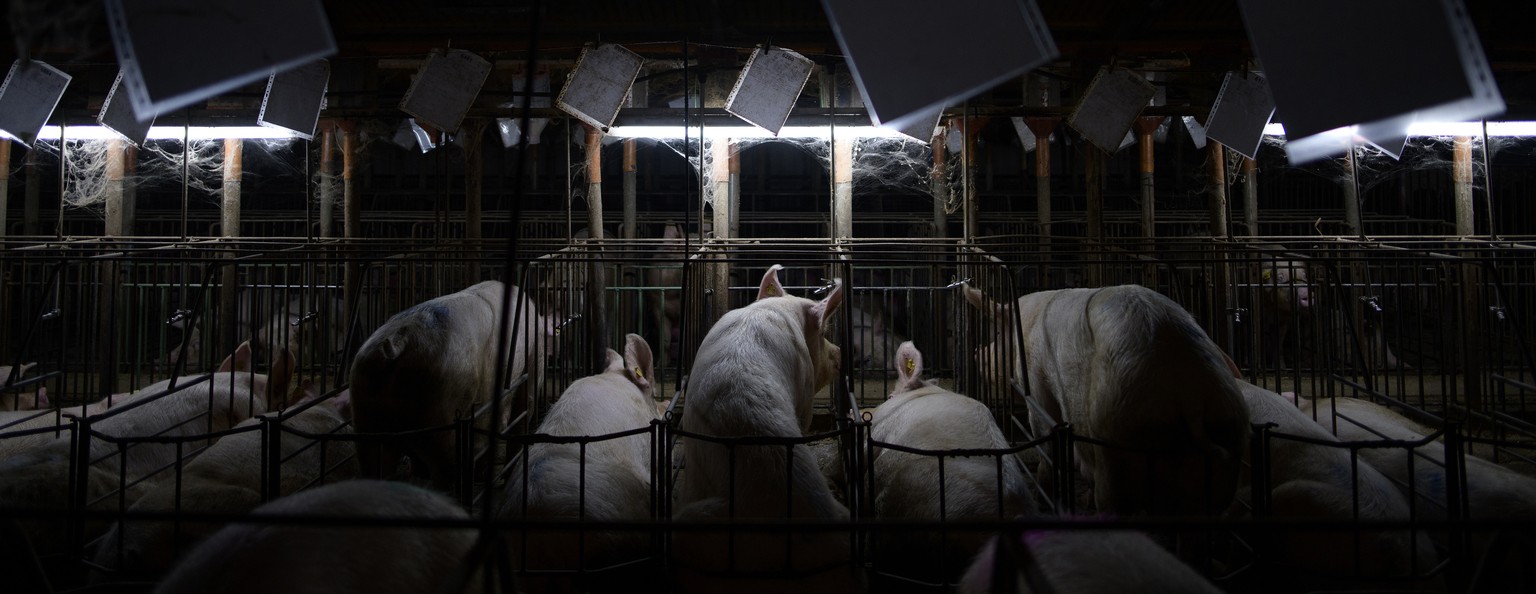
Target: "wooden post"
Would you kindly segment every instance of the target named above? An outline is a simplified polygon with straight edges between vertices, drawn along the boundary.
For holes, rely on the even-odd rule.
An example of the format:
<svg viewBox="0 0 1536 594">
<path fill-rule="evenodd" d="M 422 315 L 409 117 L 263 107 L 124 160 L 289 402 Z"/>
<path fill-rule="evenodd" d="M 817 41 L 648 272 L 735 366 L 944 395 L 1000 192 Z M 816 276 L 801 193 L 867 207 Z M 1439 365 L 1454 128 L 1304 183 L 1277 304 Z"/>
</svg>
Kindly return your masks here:
<svg viewBox="0 0 1536 594">
<path fill-rule="evenodd" d="M 357 132 L 354 124 L 348 122 L 342 125 L 342 189 L 343 211 L 343 238 L 348 241 L 360 238 L 361 208 L 361 201 L 358 195 L 358 183 L 354 178 L 357 165 Z M 360 263 L 344 262 L 343 285 L 345 304 L 344 311 L 350 328 L 352 321 L 359 320 L 358 311 L 362 268 Z"/>
<path fill-rule="evenodd" d="M 740 147 L 739 143 L 733 143 L 729 155 L 728 168 L 730 195 L 728 215 L 729 219 L 729 238 L 740 238 L 741 180 L 741 168 Z"/>
<path fill-rule="evenodd" d="M 637 164 L 636 141 L 633 137 L 623 141 L 623 161 L 622 165 L 623 179 L 623 219 L 621 237 L 625 239 L 635 239 L 637 223 Z"/>
<path fill-rule="evenodd" d="M 731 235 L 729 218 L 731 193 L 729 168 L 730 154 L 735 148 L 735 142 L 727 139 L 716 139 L 709 142 L 710 164 L 708 183 L 711 189 L 712 230 L 716 239 L 730 239 Z M 710 266 L 708 276 L 709 282 L 705 286 L 711 288 L 713 313 L 716 319 L 729 310 L 729 281 L 730 271 L 729 264 L 724 258 L 724 254 L 717 254 L 718 262 Z"/>
<path fill-rule="evenodd" d="M 1140 160 L 1139 165 L 1141 195 L 1141 225 L 1146 255 L 1150 256 L 1155 253 L 1155 241 L 1157 234 L 1155 224 L 1155 167 L 1154 134 L 1164 118 L 1145 116 L 1137 118 L 1136 127 L 1138 134 Z M 1149 264 L 1143 267 L 1143 286 L 1156 286 L 1157 274 L 1156 264 Z"/>
<path fill-rule="evenodd" d="M 588 190 L 586 195 L 588 219 L 589 239 L 603 239 L 603 220 L 601 155 L 603 131 L 586 124 L 586 139 L 585 152 L 588 176 Z"/>
<path fill-rule="evenodd" d="M 138 147 L 130 143 L 125 146 L 124 153 L 123 189 L 122 194 L 123 210 L 122 215 L 121 236 L 135 236 L 136 212 L 136 196 L 138 184 L 136 179 Z"/>
<path fill-rule="evenodd" d="M 465 237 L 471 251 L 471 259 L 469 263 L 467 285 L 480 280 L 480 263 L 478 259 L 481 247 L 480 242 L 483 236 L 482 208 L 483 202 L 483 154 L 481 138 L 486 125 L 483 120 L 472 119 L 463 121 L 460 132 L 470 140 L 465 145 Z"/>
<path fill-rule="evenodd" d="M 1361 219 L 1360 206 L 1357 185 L 1354 147 L 1351 145 L 1344 161 L 1345 174 L 1343 182 L 1344 198 L 1344 214 L 1346 224 L 1351 235 L 1363 236 L 1363 227 Z"/>
<path fill-rule="evenodd" d="M 842 241 L 852 237 L 853 161 L 854 139 L 835 139 L 832 148 L 833 215 L 834 223 L 832 239 Z"/>
<path fill-rule="evenodd" d="M 588 178 L 587 204 L 589 239 L 583 249 L 590 255 L 584 264 L 588 268 L 584 315 L 589 316 L 588 336 L 587 369 L 599 370 L 605 361 L 608 342 L 605 294 L 605 269 L 597 256 L 604 238 L 602 192 L 602 163 L 601 156 L 603 132 L 597 128 L 586 125 L 586 143 L 585 150 Z"/>
<path fill-rule="evenodd" d="M 1260 235 L 1258 224 L 1258 198 L 1256 161 L 1251 158 L 1244 158 L 1243 163 L 1244 189 L 1244 216 L 1246 230 L 1251 237 Z"/>
<path fill-rule="evenodd" d="M 980 130 L 986 124 L 983 118 L 970 118 L 963 122 L 964 141 L 963 148 L 963 191 L 964 235 L 965 241 L 973 241 L 980 231 L 978 222 L 977 185 L 979 154 L 976 141 Z"/>
<path fill-rule="evenodd" d="M 1035 170 L 1037 186 L 1037 223 L 1041 256 L 1039 280 L 1042 284 L 1046 284 L 1050 274 L 1052 218 L 1051 161 L 1050 137 L 1054 129 L 1055 121 L 1049 118 L 1025 118 L 1026 125 L 1036 137 L 1035 160 Z"/>
<path fill-rule="evenodd" d="M 1466 136 L 1456 136 L 1453 142 L 1453 171 L 1455 222 L 1457 236 L 1468 237 L 1476 234 L 1474 215 L 1473 187 L 1472 146 L 1471 138 Z"/>
<path fill-rule="evenodd" d="M 1211 189 L 1209 200 L 1210 230 L 1212 236 L 1220 238 L 1228 237 L 1227 219 L 1228 213 L 1228 200 L 1226 191 L 1225 150 L 1221 143 L 1211 140 L 1207 142 L 1209 147 L 1209 170 Z"/>
<path fill-rule="evenodd" d="M 334 140 L 334 125 L 327 122 L 321 125 L 321 140 L 320 159 L 321 163 L 319 191 L 319 231 L 318 236 L 323 239 L 328 239 L 334 237 L 333 222 L 336 196 L 335 177 Z"/>
<path fill-rule="evenodd" d="M 221 229 L 222 238 L 240 238 L 241 181 L 243 170 L 243 139 L 224 139 L 224 150 Z M 220 295 L 220 320 L 216 353 L 220 355 L 231 353 L 242 338 L 243 328 L 239 328 L 238 294 L 239 284 L 238 270 L 236 264 L 231 263 L 223 267 Z M 229 257 L 233 258 L 235 254 L 231 253 Z"/>
<path fill-rule="evenodd" d="M 38 151 L 33 150 L 28 152 L 26 167 L 27 178 L 24 196 L 23 217 L 23 235 L 34 236 L 38 234 L 40 189 L 42 185 L 41 170 L 37 162 Z"/>
<path fill-rule="evenodd" d="M 932 237 L 937 238 L 944 238 L 947 234 L 947 205 L 949 198 L 947 159 L 947 126 L 942 125 L 937 127 L 931 142 L 933 153 L 933 165 L 931 169 L 931 193 L 933 200 L 933 226 Z"/>
<path fill-rule="evenodd" d="M 122 236 L 124 227 L 124 201 L 125 153 L 123 140 L 116 138 L 107 140 L 104 198 L 105 236 Z"/>
<path fill-rule="evenodd" d="M 4 240 L 8 233 L 7 219 L 10 175 L 11 140 L 0 138 L 0 241 Z"/>
</svg>

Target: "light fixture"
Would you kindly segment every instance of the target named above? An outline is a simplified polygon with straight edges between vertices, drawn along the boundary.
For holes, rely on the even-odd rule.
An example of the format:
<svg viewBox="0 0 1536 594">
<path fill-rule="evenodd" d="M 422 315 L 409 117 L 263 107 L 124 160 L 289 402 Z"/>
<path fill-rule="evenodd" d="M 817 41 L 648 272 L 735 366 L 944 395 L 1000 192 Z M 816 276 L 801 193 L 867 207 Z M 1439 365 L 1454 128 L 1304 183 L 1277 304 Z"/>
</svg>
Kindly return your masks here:
<svg viewBox="0 0 1536 594">
<path fill-rule="evenodd" d="M 319 0 L 265 0 L 261 2 L 234 0 L 106 0 L 105 6 L 109 30 L 135 114 L 142 120 L 175 110 L 337 52 L 337 46 Z"/>
<path fill-rule="evenodd" d="M 466 50 L 450 49 L 433 51 L 418 71 L 399 108 L 416 119 L 449 133 L 457 131 L 492 69 L 492 64 L 486 59 Z"/>
<path fill-rule="evenodd" d="M 726 99 L 724 110 L 775 135 L 783 127 L 810 77 L 815 65 L 811 60 L 795 52 L 781 48 L 759 47 L 752 52 Z"/>
<path fill-rule="evenodd" d="M 1402 137 L 1414 121 L 1461 121 L 1489 118 L 1506 109 L 1472 23 L 1461 0 L 1293 0 L 1286 2 L 1238 0 L 1248 36 L 1270 86 L 1277 109 L 1291 129 L 1285 151 L 1292 165 L 1344 152 L 1356 135 L 1383 147 Z"/>
<path fill-rule="evenodd" d="M 283 129 L 258 126 L 151 126 L 147 134 L 147 140 L 180 140 L 184 138 L 191 140 L 239 139 L 294 139 L 293 133 Z M 107 127 L 85 125 L 63 127 L 50 125 L 43 127 L 37 138 L 41 140 L 57 141 L 62 137 L 72 140 L 104 140 L 121 138 L 120 134 Z"/>
<path fill-rule="evenodd" d="M 1483 122 L 1415 122 L 1408 127 L 1408 137 L 1441 137 L 1462 136 L 1479 137 L 1483 135 Z M 1486 123 L 1488 137 L 1529 137 L 1536 136 L 1536 121 L 1490 121 Z M 1333 130 L 1326 133 L 1343 141 L 1364 139 L 1356 136 L 1357 128 L 1352 126 Z M 1270 136 L 1287 136 L 1283 123 L 1275 122 L 1264 127 L 1264 134 Z"/>
<path fill-rule="evenodd" d="M 138 118 L 123 86 L 123 73 L 120 71 L 104 102 L 96 120 L 98 124 L 115 132 L 128 141 L 136 145 L 143 145 L 154 122 L 154 117 L 143 120 Z"/>
<path fill-rule="evenodd" d="M 788 125 L 781 127 L 777 136 L 755 126 L 707 126 L 701 127 L 630 125 L 618 125 L 608 129 L 607 135 L 622 138 L 681 139 L 686 135 L 691 138 L 703 138 L 707 140 L 728 139 L 786 138 L 805 139 L 831 139 L 834 135 L 838 138 L 905 138 L 905 135 L 893 129 L 873 126 L 839 126 L 834 129 L 830 126 L 810 126 Z"/>
<path fill-rule="evenodd" d="M 329 63 L 324 60 L 318 60 L 269 77 L 258 118 L 259 125 L 283 129 L 307 140 L 312 139 L 318 123 L 319 114 L 324 106 L 330 71 Z"/>
<path fill-rule="evenodd" d="M 1060 54 L 1034 0 L 973 0 L 965 2 L 933 2 L 929 0 L 822 0 L 824 11 L 875 123 L 884 126 L 912 129 L 914 121 L 930 122 L 933 111 L 965 100 L 1053 60 Z M 963 31 L 949 36 L 945 24 L 964 23 Z"/>
<path fill-rule="evenodd" d="M 41 134 L 38 129 L 42 128 L 56 107 L 71 79 L 69 75 L 41 61 L 17 59 L 13 64 L 0 87 L 0 135 L 15 139 L 27 147 Z"/>
<path fill-rule="evenodd" d="M 1208 118 L 1206 128 L 1207 137 L 1217 141 L 1249 158 L 1254 158 L 1262 141 L 1263 131 L 1273 115 L 1275 109 L 1266 80 L 1256 73 L 1227 72 Z"/>
<path fill-rule="evenodd" d="M 584 49 L 555 102 L 556 107 L 599 129 L 606 129 L 611 126 L 644 65 L 643 57 L 619 45 L 607 44 Z"/>
<path fill-rule="evenodd" d="M 1067 123 L 1081 134 L 1085 140 L 1107 153 L 1113 153 L 1119 150 L 1141 111 L 1156 94 L 1155 86 L 1138 73 L 1122 67 L 1103 67 L 1085 90 L 1081 99 L 1067 119 Z"/>
</svg>

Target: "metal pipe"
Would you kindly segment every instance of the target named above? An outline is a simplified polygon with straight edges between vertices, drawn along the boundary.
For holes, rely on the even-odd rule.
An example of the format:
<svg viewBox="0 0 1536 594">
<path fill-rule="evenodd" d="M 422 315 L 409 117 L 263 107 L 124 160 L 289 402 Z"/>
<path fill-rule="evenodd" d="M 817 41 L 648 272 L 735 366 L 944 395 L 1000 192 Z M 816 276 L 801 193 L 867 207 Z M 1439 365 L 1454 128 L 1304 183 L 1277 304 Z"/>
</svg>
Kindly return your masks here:
<svg viewBox="0 0 1536 594">
<path fill-rule="evenodd" d="M 1209 200 L 1210 230 L 1213 237 L 1228 237 L 1227 223 L 1228 209 L 1228 200 L 1226 190 L 1225 155 L 1225 147 L 1220 143 L 1210 139 L 1208 143 L 1210 153 L 1209 160 L 1209 169 L 1211 189 Z"/>
<path fill-rule="evenodd" d="M 622 165 L 623 179 L 623 219 L 621 237 L 625 239 L 632 239 L 636 238 L 637 180 L 637 164 L 636 139 L 631 138 L 623 141 L 623 161 Z"/>
<path fill-rule="evenodd" d="M 332 238 L 334 234 L 332 222 L 336 197 L 335 193 L 334 148 L 334 126 L 328 122 L 321 126 L 321 141 L 320 158 L 321 162 L 319 204 L 319 237 L 323 239 Z"/>
<path fill-rule="evenodd" d="M 1472 144 L 1470 136 L 1456 136 L 1453 142 L 1453 172 L 1456 235 L 1463 237 L 1475 235 L 1475 228 L 1473 192 Z"/>
</svg>

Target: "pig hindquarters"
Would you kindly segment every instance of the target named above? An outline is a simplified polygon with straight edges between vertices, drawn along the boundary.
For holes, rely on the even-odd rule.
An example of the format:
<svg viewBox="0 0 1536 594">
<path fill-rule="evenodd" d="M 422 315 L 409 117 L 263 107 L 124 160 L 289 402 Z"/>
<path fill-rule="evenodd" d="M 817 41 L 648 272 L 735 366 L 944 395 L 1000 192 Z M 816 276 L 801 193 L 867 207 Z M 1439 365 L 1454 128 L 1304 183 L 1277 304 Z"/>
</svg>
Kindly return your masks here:
<svg viewBox="0 0 1536 594">
<path fill-rule="evenodd" d="M 551 529 L 507 534 L 514 568 L 536 571 L 595 571 L 645 555 L 650 539 L 650 533 L 588 530 L 575 522 L 639 521 L 651 518 L 651 478 L 653 449 L 649 432 L 592 442 L 583 448 L 577 444 L 534 443 L 526 449 L 526 463 L 514 466 L 498 515 L 510 519 L 570 520 L 572 525 Z M 657 418 L 652 386 L 653 368 L 651 349 L 641 336 L 628 334 L 624 357 L 609 349 L 605 372 L 575 381 L 553 405 L 535 433 L 552 436 L 600 436 L 648 427 Z M 548 583 L 529 591 L 548 590 Z"/>
<path fill-rule="evenodd" d="M 872 412 L 870 440 L 877 442 L 873 453 L 875 514 L 878 518 L 933 521 L 1006 520 L 1035 511 L 1021 463 L 1013 453 L 984 456 L 944 456 L 941 484 L 940 457 L 880 448 L 879 442 L 925 450 L 1000 450 L 1010 447 L 984 403 L 922 381 L 922 355 L 909 341 L 897 348 L 896 359 L 899 376 L 894 394 Z M 943 539 L 938 531 L 905 532 L 876 532 L 875 569 L 932 583 L 948 583 L 963 569 L 989 535 L 985 533 L 949 530 Z"/>
<path fill-rule="evenodd" d="M 533 375 L 527 385 L 536 386 L 542 374 L 542 349 L 529 343 L 541 322 L 531 303 L 515 287 L 507 288 L 499 281 L 486 281 L 452 294 L 425 301 L 392 317 L 363 344 L 353 363 L 350 379 L 354 427 L 359 433 L 399 432 L 445 426 L 472 413 L 475 406 L 492 399 L 497 367 L 497 343 L 504 292 L 511 291 L 511 308 L 522 310 L 507 350 L 512 355 L 508 377 L 514 378 L 527 371 Z M 460 471 L 455 455 L 453 430 L 443 429 L 428 433 L 364 444 L 358 450 L 363 476 L 381 478 L 392 474 L 402 456 L 409 457 L 413 476 L 449 493 Z"/>
<path fill-rule="evenodd" d="M 477 537 L 474 528 L 342 526 L 326 525 L 323 518 L 339 518 L 351 522 L 368 519 L 467 520 L 470 516 L 442 494 L 399 482 L 353 480 L 307 490 L 262 505 L 252 512 L 253 520 L 263 516 L 316 516 L 317 525 L 240 523 L 228 525 L 191 552 L 153 592 L 160 594 L 199 593 L 323 593 L 366 592 L 373 594 L 445 592 L 446 584 L 466 568 Z M 481 592 L 479 572 L 471 573 L 462 593 Z"/>
<path fill-rule="evenodd" d="M 1121 514 L 1199 515 L 1220 513 L 1228 507 L 1235 493 L 1241 460 L 1246 456 L 1249 440 L 1248 416 L 1229 360 L 1182 307 L 1159 293 L 1135 284 L 1097 289 L 1070 289 L 1032 293 L 1017 300 L 1018 318 L 1024 343 L 1016 369 L 1027 369 L 1029 388 L 1046 416 L 1030 414 L 1030 424 L 1037 437 L 1049 433 L 1057 423 L 1070 423 L 1082 436 L 1107 442 L 1110 446 L 1079 444 L 1073 449 L 1083 474 L 1091 478 L 1099 511 Z M 1008 331 L 1012 318 L 1007 306 L 990 305 L 980 292 L 966 286 L 967 300 L 992 315 Z"/>
<path fill-rule="evenodd" d="M 180 487 L 173 481 L 160 482 L 129 508 L 129 513 L 170 512 L 204 514 L 243 514 L 261 504 L 263 453 L 262 433 L 256 429 L 259 419 L 249 419 L 236 427 L 250 427 L 250 431 L 226 436 L 183 467 Z M 220 528 L 219 524 L 125 519 L 117 524 L 100 540 L 95 557 L 97 566 L 116 570 L 119 575 L 158 576 L 170 569 L 181 552 L 190 549 Z M 280 495 L 291 494 L 314 483 L 344 480 L 356 477 L 357 465 L 352 441 L 317 441 L 286 431 L 281 437 Z M 312 435 L 347 433 L 335 399 L 309 408 L 281 422 L 284 428 Z"/>
<path fill-rule="evenodd" d="M 812 421 L 812 399 L 822 381 L 830 381 L 837 369 L 827 355 L 834 349 L 823 337 L 823 330 L 844 296 L 840 280 L 822 302 L 785 295 L 774 265 L 764 276 L 755 303 L 726 313 L 709 332 L 700 347 L 686 390 L 681 430 L 698 435 L 723 438 L 757 436 L 799 438 Z M 728 519 L 766 520 L 791 518 L 841 521 L 849 517 L 846 508 L 834 499 L 810 449 L 804 445 L 728 446 L 685 435 L 682 441 L 685 468 L 677 496 L 677 521 Z M 751 531 L 729 534 L 684 530 L 676 535 L 675 557 L 683 574 L 682 589 L 762 588 L 766 591 L 782 591 L 786 588 L 808 588 L 815 591 L 845 591 L 853 586 L 847 565 L 849 546 L 846 533 L 807 531 L 788 536 L 774 531 Z M 786 576 L 785 580 L 727 578 L 760 572 Z M 688 575 L 694 568 L 726 581 L 709 585 L 701 575 Z"/>
</svg>

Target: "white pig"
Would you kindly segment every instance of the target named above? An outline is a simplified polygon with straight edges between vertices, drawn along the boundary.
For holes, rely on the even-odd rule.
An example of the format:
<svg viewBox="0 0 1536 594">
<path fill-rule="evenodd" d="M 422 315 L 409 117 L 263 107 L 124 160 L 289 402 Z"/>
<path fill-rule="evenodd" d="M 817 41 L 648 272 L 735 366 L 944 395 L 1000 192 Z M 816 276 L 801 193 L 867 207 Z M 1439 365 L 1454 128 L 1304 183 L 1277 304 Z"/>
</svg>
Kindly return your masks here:
<svg viewBox="0 0 1536 594">
<path fill-rule="evenodd" d="M 701 343 L 684 396 L 681 430 L 710 437 L 801 437 L 813 419 L 812 400 L 822 380 L 830 381 L 837 370 L 827 356 L 832 347 L 822 334 L 845 294 L 840 279 L 821 302 L 787 295 L 776 275 L 781 266 L 773 265 L 764 276 L 755 302 L 722 315 Z M 735 519 L 844 521 L 848 510 L 835 500 L 811 450 L 804 444 L 736 447 L 685 437 L 682 441 L 685 468 L 676 497 L 678 521 Z M 786 537 L 773 531 L 735 533 L 678 531 L 674 550 L 683 590 L 758 589 L 783 592 L 788 588 L 843 592 L 856 587 L 848 562 L 849 543 L 846 532 L 804 531 Z M 741 579 L 734 576 L 771 571 L 788 576 L 781 579 Z"/>
<path fill-rule="evenodd" d="M 873 451 L 875 516 L 886 519 L 963 521 L 992 519 L 1006 520 L 1035 511 L 1022 465 L 1015 455 L 944 458 L 942 484 L 938 457 L 876 447 Z M 986 406 L 979 401 L 923 381 L 923 356 L 909 340 L 897 349 L 898 382 L 890 398 L 873 410 L 870 440 L 924 450 L 981 449 L 1007 449 L 1009 445 Z M 874 555 L 878 568 L 885 566 L 903 575 L 941 584 L 954 578 L 989 536 L 980 532 L 950 532 L 942 542 L 938 533 L 885 533 L 880 534 Z"/>
<path fill-rule="evenodd" d="M 998 592 L 1076 594 L 1220 594 L 1221 590 L 1142 533 L 1122 530 L 1031 530 L 1024 533 L 1018 545 L 1019 555 L 1005 551 L 1004 569 L 1012 565 L 1014 588 L 1005 590 L 1002 585 L 994 583 L 999 557 L 996 537 L 987 543 L 966 571 L 957 590 L 960 594 L 985 594 Z M 1025 553 L 1030 562 L 1019 560 Z"/>
<path fill-rule="evenodd" d="M 0 460 L 25 451 L 50 443 L 63 432 L 67 432 L 70 424 L 70 416 L 81 417 L 97 415 L 114 406 L 128 403 L 135 394 L 123 393 L 113 395 L 89 404 L 55 409 L 15 411 L 0 411 Z M 19 433 L 43 428 L 56 428 L 53 432 L 30 433 L 23 436 Z M 39 398 L 46 398 L 46 390 L 39 389 Z"/>
<path fill-rule="evenodd" d="M 1408 501 L 1374 466 L 1363 462 L 1352 464 L 1349 450 L 1275 436 L 1270 439 L 1270 502 L 1274 517 L 1337 521 L 1342 525 L 1355 521 L 1405 522 L 1411 519 Z M 1355 542 L 1348 532 L 1332 531 L 1312 532 L 1289 530 L 1277 533 L 1278 554 L 1272 559 L 1285 567 L 1307 570 L 1301 573 L 1284 572 L 1274 577 L 1291 580 L 1301 587 L 1325 587 L 1335 578 L 1376 578 L 1405 577 L 1428 572 L 1439 561 L 1427 535 L 1408 531 L 1360 530 L 1360 558 L 1355 557 Z M 1243 381 L 1239 383 L 1253 423 L 1275 423 L 1272 432 L 1336 443 L 1336 439 L 1283 396 Z M 1249 488 L 1239 489 L 1241 498 L 1248 501 Z"/>
<path fill-rule="evenodd" d="M 478 532 L 471 528 L 333 526 L 322 523 L 317 525 L 237 523 L 226 526 L 191 552 L 154 590 L 155 594 L 206 593 L 323 593 L 366 592 L 372 594 L 443 592 L 446 584 L 468 565 Z M 453 500 L 432 491 L 399 482 L 352 480 L 307 490 L 263 504 L 252 512 L 253 521 L 265 516 L 314 516 L 354 522 L 365 519 L 467 520 L 469 516 Z M 471 572 L 462 593 L 481 592 L 479 571 Z"/>
<path fill-rule="evenodd" d="M 302 297 L 292 299 L 271 315 L 263 326 L 257 330 L 253 342 L 253 348 L 256 356 L 275 361 L 285 346 L 296 358 L 301 356 L 307 361 L 327 361 L 332 351 L 341 349 L 347 334 L 342 300 L 332 297 L 319 296 L 306 298 Z"/>
<path fill-rule="evenodd" d="M 15 383 L 19 383 L 24 377 L 28 370 L 37 365 L 34 361 L 14 366 L 5 365 L 0 367 L 0 411 L 21 411 L 42 409 L 49 407 L 49 402 L 44 392 L 40 389 L 31 395 L 14 393 L 9 389 Z"/>
<path fill-rule="evenodd" d="M 526 450 L 527 467 L 519 463 L 511 472 L 499 515 L 504 518 L 548 520 L 637 521 L 651 518 L 652 435 L 643 433 L 586 444 L 584 458 L 580 445 L 535 443 Z M 605 372 L 575 381 L 552 406 L 535 433 L 554 436 L 599 436 L 647 427 L 656 419 L 651 349 L 640 335 L 628 334 L 624 356 L 608 349 Z M 644 532 L 614 532 L 587 530 L 580 540 L 577 526 L 552 530 L 508 534 L 514 568 L 567 571 L 599 569 L 644 556 L 651 535 Z"/>
<path fill-rule="evenodd" d="M 354 426 L 359 433 L 398 432 L 442 426 L 469 416 L 480 403 L 491 402 L 498 366 L 498 335 L 506 287 L 498 280 L 485 281 L 458 292 L 428 300 L 393 316 L 362 345 L 352 365 L 350 387 Z M 426 435 L 397 438 L 379 444 L 367 443 L 358 449 L 363 476 L 379 479 L 391 473 L 402 456 L 409 457 L 412 475 L 448 492 L 459 474 L 452 431 L 438 431 Z M 545 324 L 530 301 L 512 286 L 510 304 L 515 311 L 521 304 L 522 316 L 509 336 L 507 348 L 511 360 L 507 378 L 515 378 L 527 371 L 531 378 L 525 386 L 535 388 L 542 379 L 544 350 L 531 342 Z M 534 395 L 534 389 L 525 388 L 520 393 Z"/>
<path fill-rule="evenodd" d="M 160 481 L 129 508 L 129 513 L 168 512 L 203 514 L 244 514 L 260 505 L 264 464 L 262 432 L 254 429 L 261 421 L 253 417 L 236 426 L 251 427 L 251 431 L 226 436 L 183 467 L 179 494 L 175 481 Z M 180 552 L 189 550 L 221 527 L 215 523 L 126 520 L 118 522 L 99 542 L 95 557 L 97 566 L 115 569 L 119 575 L 157 577 L 171 568 Z M 352 441 L 343 440 L 320 442 L 285 431 L 281 438 L 280 495 L 292 494 L 318 481 L 333 482 L 355 478 L 358 468 Z M 336 407 L 342 403 L 333 398 L 282 421 L 282 427 L 309 434 L 349 433 Z"/>
<path fill-rule="evenodd" d="M 1165 296 L 1139 285 L 1125 285 L 1095 289 L 1069 289 L 1037 292 L 1017 299 L 1018 322 L 1025 343 L 1012 365 L 1016 378 L 1027 364 L 1028 386 L 1045 415 L 1030 414 L 1030 424 L 1036 436 L 1043 436 L 1059 423 L 1070 423 L 1079 435 L 1115 444 L 1109 448 L 1080 443 L 1073 448 L 1080 471 L 1092 481 L 1098 510 L 1123 514 L 1162 514 L 1191 515 L 1219 513 L 1231 503 L 1249 440 L 1248 417 L 1234 375 L 1234 366 L 1184 309 Z M 971 305 L 991 314 L 1003 331 L 1012 332 L 1010 307 L 990 303 L 979 291 L 966 285 L 965 294 Z M 1048 473 L 1042 459 L 1041 477 Z"/>
<path fill-rule="evenodd" d="M 1338 397 L 1331 399 L 1300 399 L 1298 403 L 1302 412 L 1310 417 L 1316 415 L 1319 423 L 1345 441 L 1371 441 L 1385 439 L 1416 441 L 1430 435 L 1432 431 L 1387 408 L 1359 399 Z M 1465 455 L 1468 515 L 1472 519 L 1536 520 L 1536 480 L 1478 457 Z M 1422 457 L 1416 456 L 1412 469 L 1418 508 L 1427 517 L 1440 520 L 1445 517 L 1445 489 L 1444 446 L 1440 439 L 1415 449 Z M 1408 459 L 1402 448 L 1361 448 L 1360 454 L 1362 458 L 1394 480 L 1405 493 L 1409 477 Z M 1383 435 L 1366 430 L 1345 416 L 1371 428 Z M 1335 419 L 1335 408 L 1340 417 Z"/>
<path fill-rule="evenodd" d="M 193 383 L 189 377 L 178 380 L 186 386 L 165 394 L 168 382 L 161 382 L 139 390 L 131 404 L 121 405 L 103 415 L 92 418 L 91 431 L 111 438 L 195 436 L 224 430 L 252 416 L 266 411 L 267 390 L 286 390 L 289 366 L 279 370 L 285 375 L 268 376 L 232 370 L 238 366 L 249 367 L 249 345 L 242 345 L 235 355 L 226 359 L 210 380 Z M 92 436 L 86 500 L 93 508 L 115 508 L 120 500 L 115 493 L 121 483 L 131 485 L 121 501 L 130 506 L 156 481 L 166 477 L 161 471 L 178 460 L 176 443 L 131 443 L 120 459 L 118 445 L 100 437 Z M 52 510 L 64 509 L 68 503 L 71 438 L 67 433 L 41 446 L 0 461 L 0 508 Z M 40 555 L 62 552 L 66 534 L 57 522 L 46 519 L 24 525 Z M 86 539 L 94 538 L 108 527 L 94 520 L 86 527 Z M 197 442 L 189 442 L 182 451 L 196 450 Z"/>
</svg>

